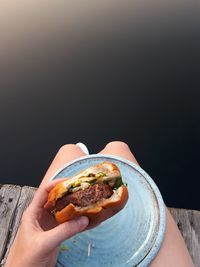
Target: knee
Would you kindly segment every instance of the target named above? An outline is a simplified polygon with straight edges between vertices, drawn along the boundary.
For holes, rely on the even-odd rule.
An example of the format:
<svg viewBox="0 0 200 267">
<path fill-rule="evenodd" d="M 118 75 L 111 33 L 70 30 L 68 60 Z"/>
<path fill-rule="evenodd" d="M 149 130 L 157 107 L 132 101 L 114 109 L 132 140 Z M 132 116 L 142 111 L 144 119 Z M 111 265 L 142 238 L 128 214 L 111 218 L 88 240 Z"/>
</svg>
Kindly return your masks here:
<svg viewBox="0 0 200 267">
<path fill-rule="evenodd" d="M 64 144 L 66 145 L 62 145 L 58 151 L 58 153 L 56 154 L 60 155 L 67 154 L 65 153 L 75 152 L 80 153 L 78 152 L 83 152 L 81 149 L 81 148 L 74 144 Z"/>
<path fill-rule="evenodd" d="M 121 141 L 113 141 L 109 142 L 106 146 L 106 149 L 115 150 L 119 150 L 123 151 L 121 150 L 126 151 L 130 151 L 130 148 L 129 147 L 125 142 Z"/>
</svg>

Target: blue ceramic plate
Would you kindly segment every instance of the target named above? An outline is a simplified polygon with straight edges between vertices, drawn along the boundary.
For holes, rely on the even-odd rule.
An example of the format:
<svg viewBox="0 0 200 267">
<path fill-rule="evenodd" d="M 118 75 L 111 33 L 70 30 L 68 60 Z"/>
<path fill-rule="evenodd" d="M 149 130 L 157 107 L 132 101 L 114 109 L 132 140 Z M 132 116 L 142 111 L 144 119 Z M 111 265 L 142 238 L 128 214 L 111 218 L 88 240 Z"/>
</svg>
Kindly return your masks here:
<svg viewBox="0 0 200 267">
<path fill-rule="evenodd" d="M 137 165 L 131 162 L 115 156 L 107 155 L 90 155 L 78 159 L 70 163 L 56 173 L 52 179 L 71 176 L 90 166 L 95 165 L 104 161 L 110 161 L 117 165 L 122 173 L 123 181 L 128 184 L 129 199 L 124 209 L 114 216 L 95 228 L 79 234 L 67 240 L 62 244 L 58 258 L 57 267 L 63 266 L 74 267 L 119 267 L 148 266 L 157 253 L 161 245 L 164 236 L 166 220 L 165 215 L 165 209 L 163 201 L 158 188 L 148 174 Z"/>
</svg>

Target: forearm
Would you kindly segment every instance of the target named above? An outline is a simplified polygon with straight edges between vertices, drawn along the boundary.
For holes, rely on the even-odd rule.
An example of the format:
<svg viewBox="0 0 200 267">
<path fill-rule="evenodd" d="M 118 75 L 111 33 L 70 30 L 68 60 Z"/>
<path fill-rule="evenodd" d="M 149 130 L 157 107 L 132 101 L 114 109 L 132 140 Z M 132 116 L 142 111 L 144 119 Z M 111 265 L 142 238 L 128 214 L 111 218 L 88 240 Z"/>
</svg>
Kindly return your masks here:
<svg viewBox="0 0 200 267">
<path fill-rule="evenodd" d="M 183 239 L 178 228 L 171 215 L 168 209 L 166 207 L 166 231 L 164 240 L 160 250 L 158 254 L 151 264 L 150 267 L 178 267 L 176 266 L 183 267 L 194 267 L 194 266 Z"/>
</svg>

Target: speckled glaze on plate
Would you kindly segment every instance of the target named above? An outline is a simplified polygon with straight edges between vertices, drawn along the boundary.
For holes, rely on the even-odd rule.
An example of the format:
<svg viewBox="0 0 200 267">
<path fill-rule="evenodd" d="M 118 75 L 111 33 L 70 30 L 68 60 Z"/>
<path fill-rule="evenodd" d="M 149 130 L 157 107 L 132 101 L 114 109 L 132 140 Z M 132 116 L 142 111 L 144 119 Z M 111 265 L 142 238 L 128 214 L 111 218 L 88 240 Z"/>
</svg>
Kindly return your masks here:
<svg viewBox="0 0 200 267">
<path fill-rule="evenodd" d="M 163 240 L 166 223 L 165 207 L 160 193 L 156 185 L 146 172 L 137 165 L 129 161 L 122 158 L 110 155 L 88 155 L 72 162 L 68 164 L 54 175 L 52 179 L 71 176 L 90 166 L 95 165 L 104 161 L 110 161 L 117 165 L 122 173 L 123 181 L 128 183 L 129 199 L 124 209 L 114 216 L 95 228 L 79 234 L 63 242 L 62 246 L 64 249 L 59 254 L 56 267 L 66 266 L 69 267 L 126 267 L 140 266 L 138 267 L 148 266 L 157 253 Z"/>
</svg>

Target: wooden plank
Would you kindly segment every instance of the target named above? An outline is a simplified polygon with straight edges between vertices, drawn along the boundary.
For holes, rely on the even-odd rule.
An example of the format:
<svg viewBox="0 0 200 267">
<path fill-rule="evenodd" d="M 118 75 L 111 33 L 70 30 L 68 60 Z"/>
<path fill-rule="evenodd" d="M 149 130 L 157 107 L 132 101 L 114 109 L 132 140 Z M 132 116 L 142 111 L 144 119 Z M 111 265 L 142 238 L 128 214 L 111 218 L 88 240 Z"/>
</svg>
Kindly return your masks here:
<svg viewBox="0 0 200 267">
<path fill-rule="evenodd" d="M 0 266 L 3 266 L 7 257 L 10 247 L 13 241 L 20 223 L 21 217 L 24 211 L 31 201 L 35 192 L 36 188 L 26 186 L 22 188 L 20 186 L 10 185 L 0 185 L 0 244 Z M 200 211 L 187 210 L 181 209 L 169 208 L 171 213 L 177 224 L 187 245 L 189 251 L 192 258 L 196 267 L 200 266 Z"/>
<path fill-rule="evenodd" d="M 0 189 L 0 230 L 1 228 L 0 235 L 0 263 L 5 251 L 5 249 L 8 238 L 10 232 L 10 228 L 15 212 L 16 208 L 20 195 L 21 191 L 21 187 L 20 186 L 12 185 L 2 185 Z"/>
<path fill-rule="evenodd" d="M 190 254 L 196 267 L 200 267 L 200 211 L 190 210 L 171 208 L 170 207 L 170 211 L 177 224 L 178 227 L 183 237 L 188 248 Z"/>
<path fill-rule="evenodd" d="M 5 250 L 7 251 L 4 253 L 4 257 L 2 259 L 1 264 L 0 266 L 4 266 L 4 265 L 6 261 L 7 257 L 10 247 L 12 244 L 16 235 L 18 228 L 20 224 L 21 218 L 24 211 L 28 206 L 30 203 L 33 197 L 36 190 L 36 188 L 25 186 L 21 189 L 21 192 L 19 200 L 17 204 L 15 215 L 13 219 L 13 220 L 10 231 L 11 234 L 8 239 Z"/>
</svg>

